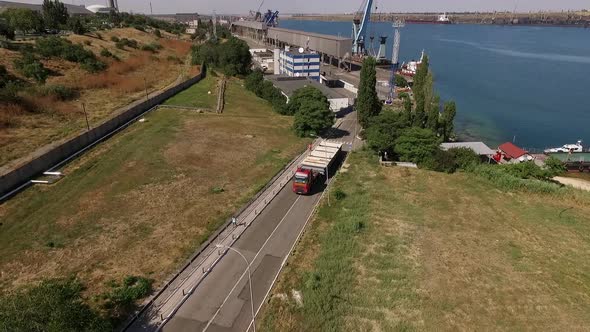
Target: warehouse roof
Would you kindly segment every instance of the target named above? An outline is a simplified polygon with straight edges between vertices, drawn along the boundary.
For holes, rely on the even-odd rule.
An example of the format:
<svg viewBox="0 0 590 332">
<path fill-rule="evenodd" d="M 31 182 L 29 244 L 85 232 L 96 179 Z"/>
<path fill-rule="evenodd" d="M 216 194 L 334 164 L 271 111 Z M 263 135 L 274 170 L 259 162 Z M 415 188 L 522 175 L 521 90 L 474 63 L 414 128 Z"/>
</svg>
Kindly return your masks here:
<svg viewBox="0 0 590 332">
<path fill-rule="evenodd" d="M 309 79 L 305 77 L 291 77 L 283 75 L 269 75 L 264 78 L 272 82 L 275 87 L 279 88 L 282 92 L 288 96 L 292 96 L 295 91 L 301 88 L 308 86 L 312 86 L 318 89 L 329 99 L 346 98 L 349 97 L 340 93 L 334 89 L 328 87 L 314 80 Z"/>
<path fill-rule="evenodd" d="M 453 148 L 466 148 L 470 149 L 479 155 L 484 155 L 489 156 L 495 154 L 495 151 L 490 148 L 482 142 L 453 142 L 449 143 L 441 143 L 441 149 L 446 150 Z"/>
</svg>

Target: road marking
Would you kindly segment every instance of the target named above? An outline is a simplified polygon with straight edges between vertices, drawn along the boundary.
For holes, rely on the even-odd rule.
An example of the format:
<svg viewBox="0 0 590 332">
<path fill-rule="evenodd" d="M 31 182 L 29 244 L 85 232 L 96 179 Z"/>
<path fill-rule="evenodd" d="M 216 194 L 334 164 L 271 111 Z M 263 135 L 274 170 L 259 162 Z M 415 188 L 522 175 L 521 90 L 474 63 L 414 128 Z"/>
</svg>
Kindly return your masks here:
<svg viewBox="0 0 590 332">
<path fill-rule="evenodd" d="M 281 272 L 287 260 L 300 239 L 309 221 L 313 215 L 315 210 L 321 201 L 326 191 L 324 191 L 320 197 L 314 205 L 306 221 L 294 242 L 291 248 L 283 260 L 278 271 L 277 272 L 271 284 L 256 311 L 253 317 L 257 317 L 258 314 L 269 295 Z M 252 320 L 249 325 L 245 331 L 249 331 L 252 326 L 253 322 Z"/>
<path fill-rule="evenodd" d="M 248 270 L 252 265 L 252 264 L 265 247 L 268 242 L 272 237 L 276 231 L 286 218 L 297 202 L 302 196 L 298 196 L 297 198 L 274 229 L 253 258 L 251 259 L 247 269 L 244 271 L 238 280 L 234 285 L 226 297 L 213 316 L 208 322 L 202 331 L 205 332 L 209 327 L 215 319 L 218 314 L 233 292 L 238 285 L 246 274 Z"/>
</svg>

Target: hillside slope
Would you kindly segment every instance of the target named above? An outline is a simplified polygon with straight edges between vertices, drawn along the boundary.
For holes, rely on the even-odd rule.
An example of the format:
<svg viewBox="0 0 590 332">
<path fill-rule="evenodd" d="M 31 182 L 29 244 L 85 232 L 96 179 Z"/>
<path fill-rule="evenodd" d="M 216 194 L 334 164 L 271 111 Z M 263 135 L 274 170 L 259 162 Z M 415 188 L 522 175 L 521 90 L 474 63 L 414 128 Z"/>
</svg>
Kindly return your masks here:
<svg viewBox="0 0 590 332">
<path fill-rule="evenodd" d="M 22 53 L 0 48 L 0 65 L 4 65 L 10 74 L 22 80 L 29 86 L 18 94 L 26 101 L 27 106 L 0 103 L 0 167 L 9 167 L 17 163 L 17 159 L 50 142 L 72 136 L 87 127 L 82 104 L 85 106 L 90 124 L 96 124 L 105 119 L 117 109 L 145 96 L 146 92 L 152 93 L 173 83 L 182 76 L 186 77 L 196 74 L 196 68 L 189 68 L 187 58 L 191 44 L 186 41 L 173 39 L 172 35 L 162 33 L 162 38 L 158 38 L 152 34 L 131 28 L 103 31 L 82 36 L 72 35 L 66 37 L 75 44 L 81 44 L 85 49 L 90 50 L 102 61 L 109 65 L 105 71 L 93 74 L 83 70 L 79 64 L 58 58 L 42 59 L 43 65 L 52 72 L 44 86 L 24 77 L 15 69 L 14 60 L 22 57 Z M 63 101 L 51 96 L 42 96 L 39 91 L 57 84 L 76 90 L 78 94 L 75 99 Z M 113 37 L 137 40 L 139 46 L 137 49 L 129 47 L 117 48 Z M 154 52 L 140 50 L 143 45 L 160 45 L 161 49 Z M 101 56 L 102 49 L 108 50 L 114 57 Z"/>
<path fill-rule="evenodd" d="M 269 331 L 378 331 L 411 330 L 448 331 L 465 330 L 586 330 L 590 322 L 590 195 L 573 189 L 551 194 L 499 190 L 495 185 L 472 174 L 460 173 L 451 175 L 421 170 L 379 167 L 371 156 L 362 152 L 352 154 L 333 187 L 333 192 L 342 190 L 347 196 L 341 200 L 331 199 L 331 206 L 324 204 L 282 274 L 260 319 L 260 328 Z"/>
</svg>

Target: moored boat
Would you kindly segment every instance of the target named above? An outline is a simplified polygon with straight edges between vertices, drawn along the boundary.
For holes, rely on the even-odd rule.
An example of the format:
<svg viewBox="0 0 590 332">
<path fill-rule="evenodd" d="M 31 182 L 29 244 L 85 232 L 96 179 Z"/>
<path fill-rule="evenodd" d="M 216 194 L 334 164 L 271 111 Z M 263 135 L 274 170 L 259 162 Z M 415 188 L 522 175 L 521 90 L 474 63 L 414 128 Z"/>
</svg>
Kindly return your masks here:
<svg viewBox="0 0 590 332">
<path fill-rule="evenodd" d="M 566 144 L 561 147 L 554 148 L 550 148 L 543 151 L 548 154 L 553 153 L 579 153 L 584 152 L 583 146 L 582 144 L 582 140 L 578 140 L 577 143 L 573 144 Z"/>
</svg>

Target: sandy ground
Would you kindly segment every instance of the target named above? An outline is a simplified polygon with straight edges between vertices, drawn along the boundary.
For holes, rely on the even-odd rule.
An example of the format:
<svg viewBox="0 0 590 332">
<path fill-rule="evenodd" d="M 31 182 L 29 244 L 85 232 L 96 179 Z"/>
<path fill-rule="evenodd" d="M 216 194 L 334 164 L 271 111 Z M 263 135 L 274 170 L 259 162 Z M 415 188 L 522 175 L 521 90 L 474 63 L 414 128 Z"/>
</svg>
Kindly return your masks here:
<svg viewBox="0 0 590 332">
<path fill-rule="evenodd" d="M 575 188 L 584 190 L 589 191 L 590 191 L 590 181 L 579 179 L 564 177 L 554 177 L 553 180 L 557 181 L 562 184 L 571 186 Z"/>
</svg>

